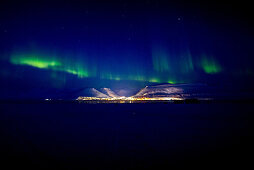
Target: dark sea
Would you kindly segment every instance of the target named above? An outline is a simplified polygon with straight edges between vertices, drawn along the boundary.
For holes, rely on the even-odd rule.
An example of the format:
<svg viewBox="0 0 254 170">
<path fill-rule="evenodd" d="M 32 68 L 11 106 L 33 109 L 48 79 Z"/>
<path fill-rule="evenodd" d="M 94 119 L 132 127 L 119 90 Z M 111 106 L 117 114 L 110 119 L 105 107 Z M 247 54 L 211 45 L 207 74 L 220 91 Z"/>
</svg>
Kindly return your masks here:
<svg viewBox="0 0 254 170">
<path fill-rule="evenodd" d="M 254 124 L 254 103 L 229 103 L 231 102 L 190 104 L 182 103 L 178 104 L 172 103 L 147 103 L 125 104 L 89 104 L 73 102 L 0 102 L 0 140 L 1 166 L 11 168 L 18 167 L 22 169 L 124 169 L 164 169 L 184 167 L 192 167 L 205 169 L 210 168 L 253 168 L 254 143 L 253 134 Z"/>
</svg>

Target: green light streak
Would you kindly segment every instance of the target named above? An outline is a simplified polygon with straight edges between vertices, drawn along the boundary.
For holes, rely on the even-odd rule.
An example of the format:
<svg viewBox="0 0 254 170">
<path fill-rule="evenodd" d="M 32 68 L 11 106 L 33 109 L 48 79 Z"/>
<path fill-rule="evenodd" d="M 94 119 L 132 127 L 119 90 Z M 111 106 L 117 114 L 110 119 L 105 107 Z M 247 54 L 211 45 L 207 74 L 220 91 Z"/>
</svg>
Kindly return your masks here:
<svg viewBox="0 0 254 170">
<path fill-rule="evenodd" d="M 176 81 L 172 80 L 168 80 L 167 84 L 168 83 L 173 84 L 176 84 Z"/>
<path fill-rule="evenodd" d="M 116 80 L 118 81 L 122 79 L 119 77 L 115 77 L 115 81 Z"/>
<path fill-rule="evenodd" d="M 153 65 L 154 70 L 158 72 L 164 72 L 169 71 L 170 68 L 168 59 L 168 55 L 166 54 L 167 53 L 161 50 L 155 50 L 152 55 Z"/>
<path fill-rule="evenodd" d="M 203 56 L 201 60 L 201 66 L 205 73 L 210 74 L 214 74 L 218 73 L 222 71 L 222 68 L 221 67 L 215 59 L 211 57 Z"/>
<path fill-rule="evenodd" d="M 97 73 L 95 73 L 91 71 L 91 74 L 86 68 L 84 65 L 70 61 L 62 61 L 62 60 L 51 57 L 39 55 L 29 54 L 25 54 L 27 55 L 12 55 L 10 59 L 10 61 L 12 64 L 19 65 L 24 65 L 31 66 L 36 68 L 43 69 L 58 71 L 65 72 L 70 74 L 77 75 L 79 78 L 88 77 L 93 75 Z"/>
<path fill-rule="evenodd" d="M 35 53 L 23 53 L 15 53 L 11 55 L 9 60 L 12 64 L 19 65 L 30 66 L 35 68 L 53 71 L 57 71 L 52 73 L 53 78 L 57 78 L 59 74 L 56 72 L 63 72 L 77 76 L 78 78 L 95 77 L 100 79 L 115 80 L 115 81 L 126 80 L 143 82 L 160 83 L 168 83 L 175 84 L 177 79 L 172 73 L 166 72 L 167 76 L 163 75 L 164 74 L 158 73 L 150 72 L 150 76 L 140 70 L 136 69 L 129 69 L 132 71 L 126 72 L 121 74 L 122 69 L 118 72 L 112 72 L 116 74 L 112 74 L 111 69 L 106 69 L 107 71 L 101 69 L 97 71 L 96 65 L 92 60 L 88 60 L 91 58 L 82 58 L 82 60 L 75 60 L 75 55 L 71 58 L 67 57 L 51 56 L 39 52 Z M 157 71 L 161 72 L 164 71 L 169 70 L 168 60 L 166 55 L 163 55 L 157 58 L 153 61 L 157 62 Z M 188 64 L 188 68 L 193 68 L 192 61 Z M 167 78 L 170 77 L 170 79 Z"/>
<path fill-rule="evenodd" d="M 149 82 L 158 83 L 162 82 L 159 80 L 161 79 L 156 78 L 153 78 L 149 79 Z"/>
<path fill-rule="evenodd" d="M 61 66 L 61 63 L 59 61 L 55 61 L 47 59 L 41 58 L 37 56 L 31 55 L 26 56 L 20 55 L 22 56 L 14 56 L 11 58 L 11 62 L 12 64 L 21 65 L 27 65 L 43 69 L 52 68 L 56 67 Z"/>
<path fill-rule="evenodd" d="M 64 71 L 71 74 L 76 75 L 80 78 L 87 77 L 89 77 L 89 75 L 88 71 L 81 69 L 76 70 L 74 69 L 67 69 L 63 70 L 58 70 L 60 71 Z"/>
</svg>

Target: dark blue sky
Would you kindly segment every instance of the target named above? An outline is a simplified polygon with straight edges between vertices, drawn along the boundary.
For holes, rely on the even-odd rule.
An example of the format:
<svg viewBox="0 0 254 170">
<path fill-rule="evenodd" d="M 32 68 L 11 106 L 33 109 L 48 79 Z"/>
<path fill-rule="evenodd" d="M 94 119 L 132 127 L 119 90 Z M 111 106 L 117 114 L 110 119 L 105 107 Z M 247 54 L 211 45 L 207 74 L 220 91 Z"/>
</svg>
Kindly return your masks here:
<svg viewBox="0 0 254 170">
<path fill-rule="evenodd" d="M 18 88 L 23 90 L 29 87 L 52 88 L 64 89 L 94 86 L 98 87 L 124 85 L 141 86 L 153 83 L 204 83 L 221 84 L 231 82 L 252 82 L 254 74 L 253 43 L 253 22 L 251 16 L 250 4 L 244 3 L 218 3 L 214 1 L 198 2 L 187 2 L 181 1 L 171 2 L 151 0 L 141 1 L 133 1 L 122 0 L 118 1 L 58 1 L 44 2 L 34 1 L 11 1 L 1 2 L 0 9 L 0 69 L 1 89 L 6 92 Z M 12 84 L 19 83 L 19 88 Z"/>
</svg>

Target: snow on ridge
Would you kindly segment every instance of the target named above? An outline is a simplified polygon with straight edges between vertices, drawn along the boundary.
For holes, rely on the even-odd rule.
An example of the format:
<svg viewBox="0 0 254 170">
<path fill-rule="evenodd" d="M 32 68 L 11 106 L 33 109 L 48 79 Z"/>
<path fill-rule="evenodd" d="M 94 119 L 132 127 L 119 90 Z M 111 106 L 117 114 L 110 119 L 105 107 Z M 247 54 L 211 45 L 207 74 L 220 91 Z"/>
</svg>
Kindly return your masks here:
<svg viewBox="0 0 254 170">
<path fill-rule="evenodd" d="M 182 96 L 190 96 L 199 94 L 200 95 L 204 92 L 200 91 L 207 85 L 201 84 L 160 84 L 162 85 L 147 86 L 141 89 L 135 94 L 130 97 L 149 97 L 150 95 L 155 96 L 169 96 L 176 95 L 184 97 Z M 107 98 L 116 98 L 125 97 L 119 95 L 115 92 L 109 88 L 101 88 L 98 90 L 94 88 L 88 88 L 90 89 L 86 89 L 79 95 L 81 96 L 88 97 Z"/>
<path fill-rule="evenodd" d="M 94 97 L 104 98 L 108 98 L 109 96 L 101 92 L 94 88 L 91 88 L 91 92 L 96 96 Z"/>
<path fill-rule="evenodd" d="M 101 90 L 105 93 L 106 93 L 107 96 L 115 98 L 121 97 L 118 95 L 113 91 L 109 88 L 102 88 Z"/>
<path fill-rule="evenodd" d="M 83 90 L 79 93 L 79 96 L 90 97 L 106 98 L 110 97 L 106 95 L 107 94 L 102 93 L 96 89 L 94 88 L 87 88 Z"/>
<path fill-rule="evenodd" d="M 183 93 L 183 89 L 181 88 L 166 86 L 167 87 L 161 86 L 155 88 L 153 87 L 155 86 L 151 87 L 146 86 L 146 87 L 142 89 L 135 95 L 133 96 L 137 97 L 149 95 L 156 94 L 176 94 Z"/>
</svg>

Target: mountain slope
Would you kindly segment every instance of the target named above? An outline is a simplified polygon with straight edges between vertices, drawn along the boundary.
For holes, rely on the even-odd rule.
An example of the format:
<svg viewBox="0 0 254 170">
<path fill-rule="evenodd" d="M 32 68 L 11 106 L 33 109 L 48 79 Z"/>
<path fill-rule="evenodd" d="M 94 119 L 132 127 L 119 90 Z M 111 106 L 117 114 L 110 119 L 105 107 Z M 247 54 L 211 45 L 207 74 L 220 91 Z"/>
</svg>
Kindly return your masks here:
<svg viewBox="0 0 254 170">
<path fill-rule="evenodd" d="M 110 97 L 116 98 L 119 97 L 121 97 L 109 88 L 101 88 L 100 90 L 105 94 Z"/>
</svg>

